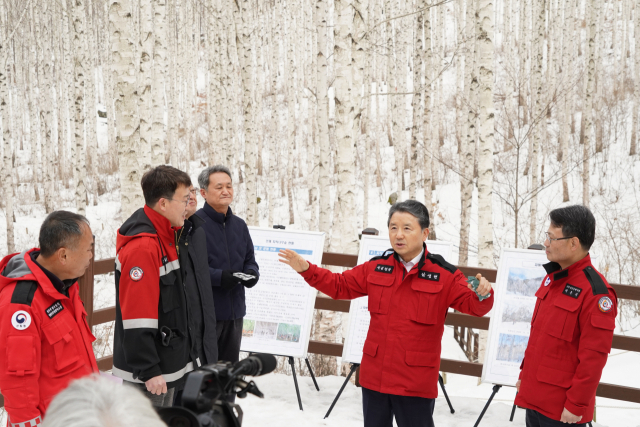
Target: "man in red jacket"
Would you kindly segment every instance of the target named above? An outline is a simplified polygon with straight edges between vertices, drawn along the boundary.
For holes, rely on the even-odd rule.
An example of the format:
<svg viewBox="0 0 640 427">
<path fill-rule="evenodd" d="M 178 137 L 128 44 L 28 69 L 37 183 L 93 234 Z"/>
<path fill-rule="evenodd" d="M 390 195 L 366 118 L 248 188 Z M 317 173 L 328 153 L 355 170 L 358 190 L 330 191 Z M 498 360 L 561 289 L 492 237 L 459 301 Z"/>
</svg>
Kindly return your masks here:
<svg viewBox="0 0 640 427">
<path fill-rule="evenodd" d="M 114 335 L 114 359 L 113 374 L 141 390 L 155 406 L 166 407 L 172 405 L 174 391 L 182 386 L 186 374 L 200 366 L 202 362 L 199 358 L 196 338 L 190 324 L 186 288 L 192 284 L 187 268 L 181 267 L 178 241 L 182 238 L 185 211 L 189 201 L 191 181 L 186 173 L 170 166 L 162 165 L 146 172 L 140 180 L 146 205 L 133 213 L 118 230 L 116 245 L 115 281 L 116 289 L 116 317 Z"/>
<path fill-rule="evenodd" d="M 341 274 L 334 273 L 309 263 L 294 251 L 284 250 L 280 252 L 281 260 L 303 276 L 310 285 L 335 299 L 352 299 L 367 295 L 371 321 L 363 351 L 360 380 L 362 386 L 364 422 L 365 427 L 391 427 L 394 415 L 399 427 L 432 427 L 434 403 L 438 394 L 437 385 L 439 373 L 441 346 L 445 318 L 449 307 L 476 316 L 484 316 L 493 306 L 493 295 L 481 301 L 468 283 L 462 272 L 439 256 L 429 253 L 425 242 L 428 236 L 429 216 L 427 208 L 417 201 L 407 200 L 390 207 L 388 223 L 389 237 L 392 247 L 382 255 Z M 480 283 L 477 289 L 478 295 L 487 296 L 491 290 L 491 284 L 479 275 Z"/>
<path fill-rule="evenodd" d="M 93 238 L 89 224 L 85 217 L 67 211 L 56 211 L 47 216 L 40 229 L 39 241 L 40 247 L 7 256 L 0 263 L 0 354 L 0 387 L 9 418 L 8 426 L 39 426 L 51 400 L 73 380 L 99 371 L 91 344 L 94 339 L 86 320 L 86 313 L 79 295 L 78 277 L 83 275 L 92 258 Z"/>
<path fill-rule="evenodd" d="M 538 298 L 532 319 L 531 331 L 517 386 L 516 405 L 527 408 L 526 427 L 543 427 L 560 426 L 565 423 L 579 423 L 582 427 L 593 418 L 596 390 L 611 347 L 617 309 L 617 298 L 614 290 L 593 266 L 588 252 L 595 238 L 595 218 L 587 207 L 575 205 L 550 211 L 550 225 L 546 234 L 545 244 L 547 257 L 550 263 L 544 265 L 548 274 L 536 294 Z"/>
</svg>

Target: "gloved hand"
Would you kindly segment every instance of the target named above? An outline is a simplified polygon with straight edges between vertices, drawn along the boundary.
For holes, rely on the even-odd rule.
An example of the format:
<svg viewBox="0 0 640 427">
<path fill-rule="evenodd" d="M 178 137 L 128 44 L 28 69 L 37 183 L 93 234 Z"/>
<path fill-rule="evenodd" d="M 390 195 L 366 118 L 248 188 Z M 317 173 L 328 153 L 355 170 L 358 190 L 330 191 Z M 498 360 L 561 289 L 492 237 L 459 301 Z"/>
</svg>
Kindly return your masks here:
<svg viewBox="0 0 640 427">
<path fill-rule="evenodd" d="M 233 274 L 238 272 L 231 270 L 223 270 L 221 277 L 221 285 L 222 289 L 228 291 L 232 289 L 236 285 L 241 282 L 241 279 L 233 276 Z"/>
<path fill-rule="evenodd" d="M 251 269 L 249 270 L 248 270 L 246 274 L 250 275 L 255 277 L 252 279 L 242 281 L 242 283 L 245 287 L 250 288 L 251 288 L 256 285 L 259 279 L 258 273 Z"/>
</svg>

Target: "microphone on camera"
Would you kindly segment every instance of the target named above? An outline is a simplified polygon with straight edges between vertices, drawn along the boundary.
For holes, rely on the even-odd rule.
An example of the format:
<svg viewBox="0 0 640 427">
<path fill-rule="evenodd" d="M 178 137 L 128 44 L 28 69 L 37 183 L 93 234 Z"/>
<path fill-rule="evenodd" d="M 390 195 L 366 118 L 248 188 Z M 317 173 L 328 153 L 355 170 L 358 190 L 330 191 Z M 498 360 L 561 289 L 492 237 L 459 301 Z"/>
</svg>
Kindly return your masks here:
<svg viewBox="0 0 640 427">
<path fill-rule="evenodd" d="M 256 353 L 240 361 L 235 364 L 231 373 L 231 376 L 245 375 L 252 376 L 259 376 L 267 374 L 276 369 L 277 361 L 273 355 L 269 354 Z"/>
</svg>

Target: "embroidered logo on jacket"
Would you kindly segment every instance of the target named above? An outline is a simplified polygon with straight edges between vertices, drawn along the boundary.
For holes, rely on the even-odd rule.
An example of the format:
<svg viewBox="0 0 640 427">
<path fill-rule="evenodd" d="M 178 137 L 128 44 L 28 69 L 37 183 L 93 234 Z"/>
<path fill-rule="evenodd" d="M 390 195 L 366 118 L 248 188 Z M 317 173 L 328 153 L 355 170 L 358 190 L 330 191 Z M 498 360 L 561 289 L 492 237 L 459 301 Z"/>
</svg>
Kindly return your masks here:
<svg viewBox="0 0 640 427">
<path fill-rule="evenodd" d="M 562 293 L 571 297 L 577 299 L 582 291 L 582 289 L 571 285 L 567 284 L 564 289 Z"/>
<path fill-rule="evenodd" d="M 56 301 L 55 303 L 45 310 L 48 317 L 51 319 L 64 309 L 60 301 Z"/>
<path fill-rule="evenodd" d="M 30 326 L 31 322 L 31 318 L 30 314 L 23 310 L 19 310 L 12 315 L 11 320 L 13 327 L 18 330 L 25 330 Z"/>
<path fill-rule="evenodd" d="M 549 277 L 547 277 L 544 283 L 544 285 L 545 287 L 549 285 L 551 281 L 551 278 Z"/>
<path fill-rule="evenodd" d="M 599 302 L 598 303 L 598 307 L 601 311 L 605 313 L 611 310 L 613 306 L 613 304 L 610 298 L 605 296 L 605 297 L 600 298 Z"/>
<path fill-rule="evenodd" d="M 419 275 L 418 273 L 419 278 L 432 281 L 439 281 L 440 275 L 440 273 L 436 273 L 424 271 L 419 271 Z"/>
<path fill-rule="evenodd" d="M 375 270 L 376 272 L 380 272 L 390 274 L 392 273 L 395 266 L 385 265 L 380 264 L 376 266 Z"/>
<path fill-rule="evenodd" d="M 130 271 L 130 276 L 131 280 L 136 281 L 138 281 L 142 279 L 144 275 L 144 274 L 143 270 L 139 267 L 133 267 Z"/>
</svg>

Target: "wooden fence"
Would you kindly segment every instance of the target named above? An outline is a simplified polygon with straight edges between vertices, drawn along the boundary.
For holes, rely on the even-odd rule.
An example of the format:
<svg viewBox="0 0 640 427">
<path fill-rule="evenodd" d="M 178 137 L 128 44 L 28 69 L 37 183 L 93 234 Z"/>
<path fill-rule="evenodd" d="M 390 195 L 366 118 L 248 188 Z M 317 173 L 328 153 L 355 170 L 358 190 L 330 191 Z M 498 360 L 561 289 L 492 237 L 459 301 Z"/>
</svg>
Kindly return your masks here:
<svg viewBox="0 0 640 427">
<path fill-rule="evenodd" d="M 96 261 L 92 261 L 84 276 L 79 279 L 80 289 L 80 295 L 85 305 L 90 326 L 102 324 L 115 321 L 115 307 L 93 310 L 94 277 L 113 272 L 115 265 L 115 257 Z M 597 396 L 631 402 L 640 403 L 640 388 L 635 388 L 604 383 L 600 383 L 597 389 Z M 481 377 L 483 364 L 479 363 L 447 359 L 442 358 L 439 371 L 470 376 Z M 449 312 L 446 318 L 445 324 L 450 326 L 485 330 L 489 329 L 489 317 L 476 317 L 460 313 Z M 342 356 L 343 345 L 338 343 L 309 340 L 308 353 L 336 356 Z M 322 258 L 322 264 L 350 268 L 357 265 L 357 256 L 353 255 L 325 252 Z M 349 312 L 350 301 L 344 300 L 333 300 L 328 297 L 316 297 L 315 309 L 342 312 Z M 615 334 L 613 338 L 612 348 L 622 350 L 640 352 L 640 338 L 629 337 Z M 640 286 L 635 286 L 612 284 L 619 299 L 625 299 L 640 301 Z M 496 270 L 473 267 L 462 267 L 457 267 L 467 276 L 474 276 L 479 272 L 493 284 L 496 279 Z M 112 355 L 98 359 L 98 365 L 101 370 L 110 370 L 113 363 Z M 0 395 L 0 407 L 5 403 Z"/>
</svg>

